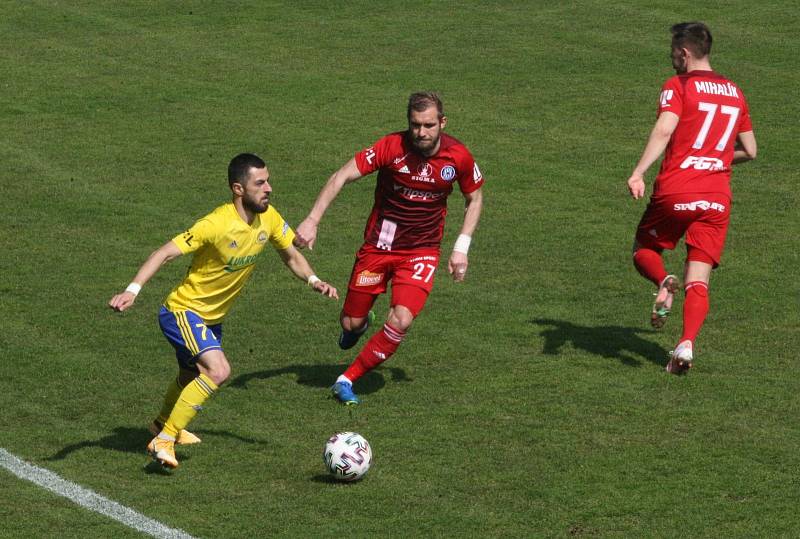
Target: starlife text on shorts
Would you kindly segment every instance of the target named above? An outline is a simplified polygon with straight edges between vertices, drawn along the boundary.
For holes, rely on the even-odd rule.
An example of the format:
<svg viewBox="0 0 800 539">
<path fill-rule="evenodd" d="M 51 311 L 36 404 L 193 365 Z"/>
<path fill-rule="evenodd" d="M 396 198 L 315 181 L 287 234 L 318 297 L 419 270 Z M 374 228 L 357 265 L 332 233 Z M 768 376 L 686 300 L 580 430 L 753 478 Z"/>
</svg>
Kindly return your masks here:
<svg viewBox="0 0 800 539">
<path fill-rule="evenodd" d="M 725 205 L 715 202 L 710 202 L 702 200 L 685 203 L 678 203 L 674 204 L 674 211 L 695 211 L 699 209 L 704 211 L 710 209 L 721 212 L 725 212 Z"/>
</svg>

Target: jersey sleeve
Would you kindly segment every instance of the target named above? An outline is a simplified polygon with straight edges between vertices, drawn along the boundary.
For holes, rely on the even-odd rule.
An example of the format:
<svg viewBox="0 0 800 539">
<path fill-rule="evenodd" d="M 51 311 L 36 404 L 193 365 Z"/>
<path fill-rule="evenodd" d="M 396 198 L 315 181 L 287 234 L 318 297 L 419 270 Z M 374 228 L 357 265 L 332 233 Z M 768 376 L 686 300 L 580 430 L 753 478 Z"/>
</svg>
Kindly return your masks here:
<svg viewBox="0 0 800 539">
<path fill-rule="evenodd" d="M 195 251 L 205 244 L 214 242 L 216 238 L 218 229 L 211 215 L 207 215 L 196 222 L 187 230 L 171 239 L 184 255 Z"/>
<path fill-rule="evenodd" d="M 659 98 L 657 116 L 664 112 L 668 111 L 673 113 L 680 117 L 682 115 L 683 103 L 683 87 L 678 77 L 673 77 L 666 81 L 662 88 Z"/>
<path fill-rule="evenodd" d="M 269 226 L 270 230 L 269 239 L 271 245 L 277 250 L 284 250 L 289 248 L 292 244 L 296 234 L 278 212 L 271 207 L 269 218 Z"/>
<path fill-rule="evenodd" d="M 749 109 L 747 102 L 743 99 L 742 117 L 740 121 L 738 132 L 747 132 L 753 130 L 752 122 Z"/>
<path fill-rule="evenodd" d="M 460 172 L 458 178 L 458 182 L 461 192 L 467 194 L 475 191 L 483 185 L 484 181 L 481 171 L 471 154 L 465 148 L 459 168 Z"/>
<path fill-rule="evenodd" d="M 360 151 L 355 154 L 355 159 L 359 170 L 363 176 L 367 175 L 389 164 L 395 158 L 396 148 L 395 140 L 396 136 L 395 134 L 383 137 L 371 146 Z"/>
</svg>

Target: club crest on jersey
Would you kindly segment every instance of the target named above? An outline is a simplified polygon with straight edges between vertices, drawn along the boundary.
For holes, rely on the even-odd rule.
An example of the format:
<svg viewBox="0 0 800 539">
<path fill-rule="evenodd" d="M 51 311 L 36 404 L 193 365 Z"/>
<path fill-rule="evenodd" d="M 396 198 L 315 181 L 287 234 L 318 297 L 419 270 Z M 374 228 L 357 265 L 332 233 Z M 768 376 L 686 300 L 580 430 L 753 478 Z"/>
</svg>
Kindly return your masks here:
<svg viewBox="0 0 800 539">
<path fill-rule="evenodd" d="M 265 232 L 263 231 L 261 231 L 258 236 L 257 238 L 257 242 L 261 244 L 265 243 L 267 240 L 267 236 Z"/>
<path fill-rule="evenodd" d="M 371 286 L 379 284 L 383 279 L 383 273 L 376 273 L 365 270 L 358 274 L 355 285 L 358 286 Z"/>
<path fill-rule="evenodd" d="M 452 181 L 456 175 L 456 168 L 451 165 L 446 165 L 441 169 L 440 174 L 441 179 L 448 182 Z"/>
</svg>

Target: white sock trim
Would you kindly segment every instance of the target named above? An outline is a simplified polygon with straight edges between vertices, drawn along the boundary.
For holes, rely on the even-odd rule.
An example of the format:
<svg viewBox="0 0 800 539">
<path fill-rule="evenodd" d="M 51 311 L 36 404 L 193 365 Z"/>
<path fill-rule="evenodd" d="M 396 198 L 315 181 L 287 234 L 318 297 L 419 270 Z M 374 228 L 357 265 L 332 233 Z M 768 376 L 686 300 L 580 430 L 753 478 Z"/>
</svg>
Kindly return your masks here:
<svg viewBox="0 0 800 539">
<path fill-rule="evenodd" d="M 352 381 L 345 376 L 343 375 L 341 375 L 337 378 L 336 383 L 338 383 L 343 382 L 347 384 L 352 385 Z"/>
</svg>

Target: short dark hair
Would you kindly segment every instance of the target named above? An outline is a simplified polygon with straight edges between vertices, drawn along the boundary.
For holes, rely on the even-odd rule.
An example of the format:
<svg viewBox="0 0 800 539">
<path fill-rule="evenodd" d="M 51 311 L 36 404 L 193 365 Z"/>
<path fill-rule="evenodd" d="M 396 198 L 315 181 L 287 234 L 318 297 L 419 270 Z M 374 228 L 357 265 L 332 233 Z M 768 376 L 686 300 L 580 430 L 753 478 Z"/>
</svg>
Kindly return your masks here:
<svg viewBox="0 0 800 539">
<path fill-rule="evenodd" d="M 415 92 L 409 98 L 407 112 L 407 117 L 410 121 L 411 111 L 422 112 L 433 106 L 437 107 L 438 117 L 440 120 L 443 116 L 443 108 L 442 101 L 436 92 Z"/>
<path fill-rule="evenodd" d="M 712 45 L 712 37 L 709 29 L 703 22 L 686 22 L 677 24 L 671 26 L 672 40 L 672 49 L 688 48 L 696 58 L 702 58 L 710 54 Z"/>
<path fill-rule="evenodd" d="M 265 162 L 256 155 L 248 153 L 241 153 L 233 158 L 230 162 L 228 168 L 228 181 L 231 188 L 234 183 L 245 184 L 248 178 L 250 169 L 253 168 L 261 169 L 266 167 Z"/>
</svg>

